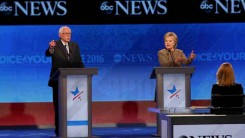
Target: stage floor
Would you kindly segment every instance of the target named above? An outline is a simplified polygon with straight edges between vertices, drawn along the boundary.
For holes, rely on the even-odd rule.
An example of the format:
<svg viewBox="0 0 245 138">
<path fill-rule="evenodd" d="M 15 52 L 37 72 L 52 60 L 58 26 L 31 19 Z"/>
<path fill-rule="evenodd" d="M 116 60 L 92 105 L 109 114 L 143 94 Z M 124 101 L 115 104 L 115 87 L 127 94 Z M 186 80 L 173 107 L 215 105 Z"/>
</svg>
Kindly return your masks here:
<svg viewBox="0 0 245 138">
<path fill-rule="evenodd" d="M 153 134 L 156 134 L 156 127 L 95 127 L 97 128 L 92 128 L 92 135 L 97 138 L 155 138 L 151 135 Z M 54 129 L 48 128 L 50 129 L 22 129 L 4 130 L 0 130 L 0 138 L 47 138 L 54 137 Z"/>
</svg>

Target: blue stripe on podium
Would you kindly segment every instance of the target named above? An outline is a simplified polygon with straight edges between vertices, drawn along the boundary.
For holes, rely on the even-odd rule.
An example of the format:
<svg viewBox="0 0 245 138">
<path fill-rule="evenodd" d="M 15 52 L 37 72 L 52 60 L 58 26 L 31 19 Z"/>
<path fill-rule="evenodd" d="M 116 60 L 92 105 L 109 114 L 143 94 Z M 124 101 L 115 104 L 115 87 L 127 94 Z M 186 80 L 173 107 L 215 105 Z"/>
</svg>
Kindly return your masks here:
<svg viewBox="0 0 245 138">
<path fill-rule="evenodd" d="M 67 121 L 67 126 L 75 126 L 84 125 L 88 125 L 88 121 Z"/>
</svg>

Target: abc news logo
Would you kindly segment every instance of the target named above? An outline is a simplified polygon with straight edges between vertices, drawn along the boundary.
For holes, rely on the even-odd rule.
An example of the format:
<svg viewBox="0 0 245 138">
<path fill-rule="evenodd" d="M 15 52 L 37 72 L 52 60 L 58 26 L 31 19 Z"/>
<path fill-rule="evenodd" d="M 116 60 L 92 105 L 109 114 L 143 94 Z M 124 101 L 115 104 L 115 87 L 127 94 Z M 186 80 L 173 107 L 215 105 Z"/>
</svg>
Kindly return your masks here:
<svg viewBox="0 0 245 138">
<path fill-rule="evenodd" d="M 64 16 L 67 14 L 66 1 L 13 1 L 12 3 L 10 2 L 4 2 L 0 3 L 0 12 L 4 14 L 5 15 L 9 15 L 18 16 L 22 15 L 27 16 L 53 16 L 55 15 L 60 16 Z"/>
<path fill-rule="evenodd" d="M 100 6 L 100 10 L 105 14 L 124 15 L 143 15 L 141 14 L 150 15 L 156 14 L 159 15 L 165 15 L 167 12 L 168 11 L 166 6 L 167 2 L 167 0 L 153 0 L 155 1 L 149 0 L 132 0 L 134 1 L 129 0 L 127 1 L 116 1 L 110 2 L 106 1 L 102 2 Z"/>
<path fill-rule="evenodd" d="M 193 136 L 189 136 L 181 135 L 183 136 L 179 136 L 179 138 L 233 138 L 232 135 L 203 135 Z"/>
<path fill-rule="evenodd" d="M 209 0 L 203 0 L 200 5 L 200 9 L 206 11 L 204 12 L 209 13 L 213 12 L 215 14 L 238 14 L 245 13 L 245 0 L 214 0 L 210 2 Z"/>
<path fill-rule="evenodd" d="M 115 54 L 113 57 L 114 62 L 116 63 L 120 63 L 133 64 L 131 63 L 136 64 L 142 64 L 146 63 L 148 64 L 156 60 L 153 60 L 156 58 L 154 54 L 150 53 L 142 53 L 138 52 L 140 53 L 136 53 L 120 54 Z"/>
<path fill-rule="evenodd" d="M 207 0 L 203 0 L 205 1 L 202 1 L 200 5 L 200 9 L 205 11 L 205 13 L 211 13 L 214 8 L 214 5 Z"/>
<path fill-rule="evenodd" d="M 12 6 L 8 6 L 6 2 L 4 2 L 0 4 L 0 12 L 9 12 L 13 10 Z"/>
<path fill-rule="evenodd" d="M 113 12 L 114 6 L 108 4 L 110 3 L 107 1 L 105 1 L 101 4 L 100 9 L 100 10 L 104 12 L 106 14 L 111 14 Z"/>
<path fill-rule="evenodd" d="M 206 0 L 204 1 L 200 4 L 200 9 L 205 10 L 212 10 L 213 8 L 213 4 L 208 3 L 208 1 Z"/>
<path fill-rule="evenodd" d="M 105 11 L 112 11 L 113 10 L 113 6 L 112 5 L 110 6 L 108 1 L 106 1 L 102 3 L 100 7 L 100 10 Z"/>
</svg>

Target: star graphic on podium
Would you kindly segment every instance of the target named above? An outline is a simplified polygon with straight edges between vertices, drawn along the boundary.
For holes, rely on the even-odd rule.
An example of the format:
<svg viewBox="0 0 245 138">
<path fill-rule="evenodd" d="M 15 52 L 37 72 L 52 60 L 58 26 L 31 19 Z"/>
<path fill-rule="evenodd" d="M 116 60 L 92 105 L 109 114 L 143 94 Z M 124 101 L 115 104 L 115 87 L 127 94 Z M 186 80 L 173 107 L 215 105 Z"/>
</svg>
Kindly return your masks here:
<svg viewBox="0 0 245 138">
<path fill-rule="evenodd" d="M 80 100 L 82 100 L 80 95 L 84 92 L 83 91 L 79 91 L 78 87 L 76 85 L 76 87 L 75 91 L 69 91 L 74 95 L 73 100 L 74 100 L 78 98 Z"/>
<path fill-rule="evenodd" d="M 179 98 L 179 94 L 180 90 L 177 90 L 175 84 L 172 89 L 168 90 L 171 94 L 170 98 L 174 97 L 175 95 L 178 99 Z"/>
</svg>

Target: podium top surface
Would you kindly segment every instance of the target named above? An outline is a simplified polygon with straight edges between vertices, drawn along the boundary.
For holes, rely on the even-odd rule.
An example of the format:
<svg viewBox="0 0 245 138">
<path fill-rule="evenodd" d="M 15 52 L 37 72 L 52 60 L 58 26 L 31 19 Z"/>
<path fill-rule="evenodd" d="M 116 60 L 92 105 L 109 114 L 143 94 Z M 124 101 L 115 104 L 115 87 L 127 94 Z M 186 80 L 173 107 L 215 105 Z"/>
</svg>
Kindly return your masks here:
<svg viewBox="0 0 245 138">
<path fill-rule="evenodd" d="M 56 72 L 54 74 L 51 78 L 52 79 L 56 79 L 60 76 L 75 75 L 94 75 L 98 74 L 98 69 L 96 68 L 58 68 L 60 69 Z"/>
<path fill-rule="evenodd" d="M 191 115 L 208 114 L 212 115 L 210 113 L 210 107 L 207 107 L 203 108 L 205 107 L 200 108 L 190 107 L 180 107 L 164 108 L 157 108 L 151 107 L 153 108 L 148 108 L 148 109 L 149 112 L 153 112 L 162 114 L 171 115 Z"/>
<path fill-rule="evenodd" d="M 156 75 L 159 74 L 192 74 L 194 72 L 195 68 L 196 67 L 191 67 L 187 66 L 189 67 L 185 66 L 187 67 L 181 66 L 183 67 L 154 67 L 153 69 L 150 77 L 151 79 L 156 78 Z"/>
</svg>

